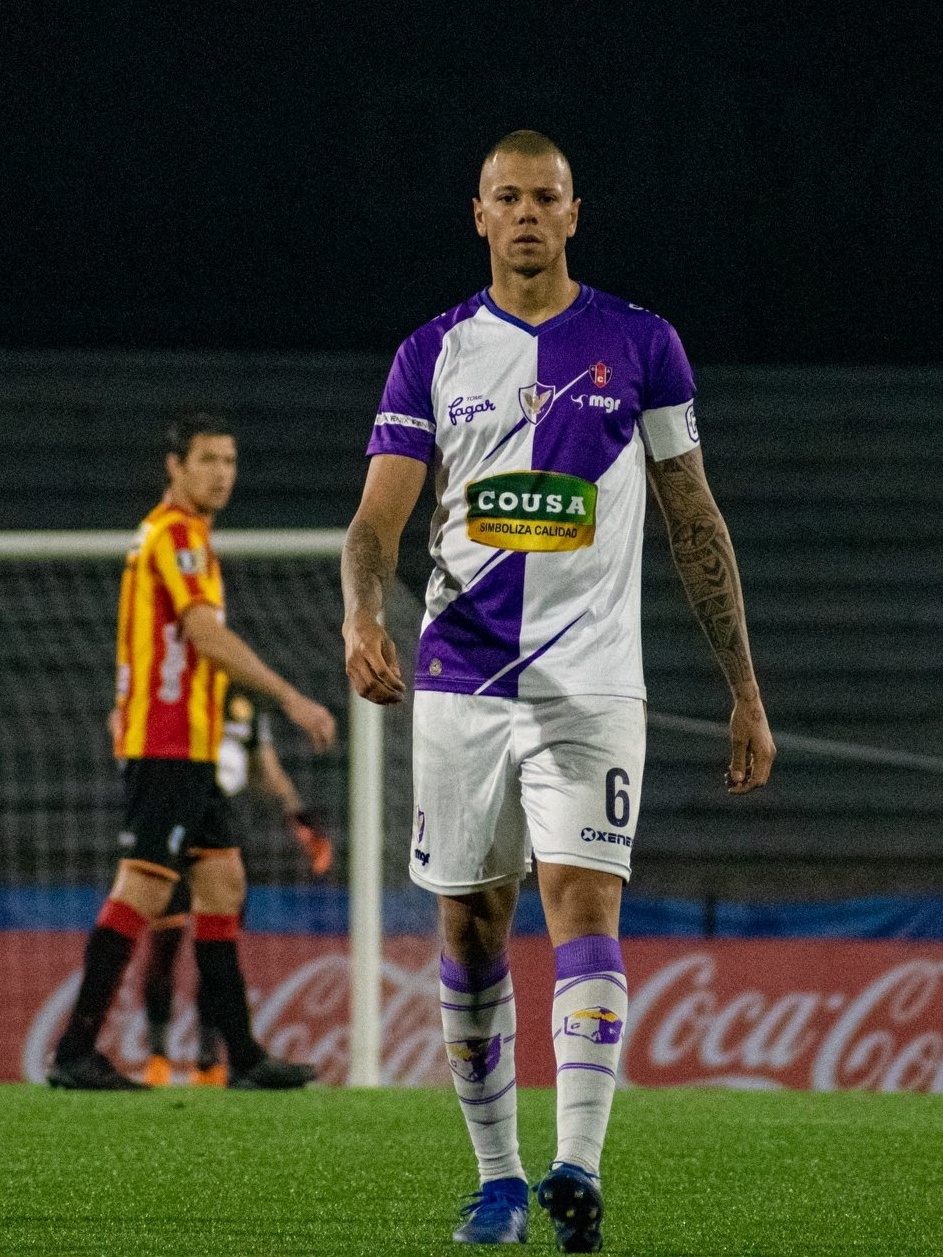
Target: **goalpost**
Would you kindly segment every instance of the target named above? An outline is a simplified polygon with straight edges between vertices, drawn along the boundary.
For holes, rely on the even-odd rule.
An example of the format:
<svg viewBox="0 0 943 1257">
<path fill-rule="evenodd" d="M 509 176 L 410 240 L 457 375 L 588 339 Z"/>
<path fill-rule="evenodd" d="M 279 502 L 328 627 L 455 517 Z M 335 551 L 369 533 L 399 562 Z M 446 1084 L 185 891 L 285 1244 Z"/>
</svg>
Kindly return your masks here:
<svg viewBox="0 0 943 1257">
<path fill-rule="evenodd" d="M 231 620 L 241 631 L 244 619 L 250 622 L 249 639 L 266 659 L 296 678 L 304 645 L 320 657 L 332 655 L 331 668 L 305 689 L 348 703 L 347 775 L 349 886 L 349 980 L 350 980 L 349 1085 L 376 1087 L 380 1083 L 382 938 L 383 938 L 384 708 L 360 699 L 345 680 L 341 655 L 338 661 L 340 586 L 338 565 L 345 535 L 344 529 L 217 530 L 213 547 L 224 560 Z M 59 676 L 68 676 L 70 650 L 85 674 L 86 693 L 106 687 L 100 697 L 106 711 L 113 693 L 113 641 L 116 595 L 123 560 L 133 535 L 120 531 L 0 532 L 0 631 L 9 643 L 5 715 L 20 728 L 0 750 L 16 750 L 12 737 L 34 738 L 32 751 L 51 779 L 88 778 L 88 768 L 64 769 L 54 756 L 47 761 L 30 730 L 33 710 L 37 721 L 56 719 L 55 709 L 48 704 L 43 670 L 55 691 Z M 272 565 L 265 572 L 273 597 L 284 599 L 284 624 L 266 622 L 263 613 L 250 616 L 233 595 L 226 561 L 248 561 L 248 582 L 259 575 L 258 560 Z M 83 625 L 89 640 L 62 640 L 70 631 L 69 615 Z M 15 866 L 28 860 L 7 836 L 6 857 Z M 58 718 L 64 722 L 86 713 L 66 701 Z M 312 618 L 321 617 L 324 636 L 319 641 L 310 641 Z M 307 569 L 332 565 L 304 589 Z M 304 601 L 309 616 L 296 622 L 299 601 Z M 88 564 L 95 577 L 83 582 L 81 568 Z M 57 806 L 68 811 L 68 791 Z M 69 817 L 58 818 L 65 832 L 69 830 Z M 89 822 L 82 827 L 82 841 L 88 841 Z M 81 722 L 73 733 L 80 741 L 83 736 Z M 89 781 L 74 783 L 79 794 Z M 22 693 L 15 692 L 18 669 Z"/>
</svg>

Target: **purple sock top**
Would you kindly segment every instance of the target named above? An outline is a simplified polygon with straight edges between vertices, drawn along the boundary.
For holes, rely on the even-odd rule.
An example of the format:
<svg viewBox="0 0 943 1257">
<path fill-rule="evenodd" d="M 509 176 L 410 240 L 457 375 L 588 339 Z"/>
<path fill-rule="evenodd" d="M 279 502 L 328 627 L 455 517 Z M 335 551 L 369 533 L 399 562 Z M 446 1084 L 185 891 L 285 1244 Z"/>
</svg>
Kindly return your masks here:
<svg viewBox="0 0 943 1257">
<path fill-rule="evenodd" d="M 440 958 L 440 977 L 443 984 L 450 989 L 462 993 L 475 993 L 485 990 L 501 981 L 509 972 L 509 955 L 506 951 L 491 960 L 472 965 L 465 965 L 442 954 Z"/>
<path fill-rule="evenodd" d="M 589 935 L 566 942 L 555 948 L 556 980 L 562 980 L 599 972 L 615 972 L 625 974 L 619 941 L 607 935 Z"/>
</svg>

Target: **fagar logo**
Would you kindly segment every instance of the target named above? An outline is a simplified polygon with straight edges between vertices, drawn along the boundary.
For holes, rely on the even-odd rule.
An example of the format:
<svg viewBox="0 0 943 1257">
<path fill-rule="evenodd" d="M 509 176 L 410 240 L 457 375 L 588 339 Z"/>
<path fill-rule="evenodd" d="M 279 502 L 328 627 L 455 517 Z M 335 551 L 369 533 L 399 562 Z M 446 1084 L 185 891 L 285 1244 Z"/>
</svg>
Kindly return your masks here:
<svg viewBox="0 0 943 1257">
<path fill-rule="evenodd" d="M 451 401 L 448 406 L 448 416 L 453 426 L 457 425 L 460 419 L 467 423 L 471 421 L 478 414 L 496 410 L 496 406 L 491 400 L 480 395 L 466 397 L 458 396 Z"/>
</svg>

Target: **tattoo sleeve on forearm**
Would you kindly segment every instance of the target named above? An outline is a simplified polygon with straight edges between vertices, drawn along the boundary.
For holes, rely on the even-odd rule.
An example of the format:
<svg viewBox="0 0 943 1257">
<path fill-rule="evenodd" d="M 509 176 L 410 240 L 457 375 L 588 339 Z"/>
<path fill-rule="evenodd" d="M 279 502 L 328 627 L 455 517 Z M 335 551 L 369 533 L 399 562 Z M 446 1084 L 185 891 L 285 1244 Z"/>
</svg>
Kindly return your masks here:
<svg viewBox="0 0 943 1257">
<path fill-rule="evenodd" d="M 709 491 L 700 466 L 681 457 L 660 464 L 651 481 L 667 522 L 672 556 L 694 613 L 705 633 L 729 684 L 733 686 L 752 680 L 753 674 L 739 574 L 727 527 Z"/>
<path fill-rule="evenodd" d="M 380 538 L 372 525 L 364 520 L 353 522 L 348 530 L 342 557 L 342 583 L 345 602 L 348 612 L 355 607 L 377 612 L 382 608 L 385 588 L 391 583 L 395 572 L 395 556 L 391 557 L 385 554 Z"/>
</svg>

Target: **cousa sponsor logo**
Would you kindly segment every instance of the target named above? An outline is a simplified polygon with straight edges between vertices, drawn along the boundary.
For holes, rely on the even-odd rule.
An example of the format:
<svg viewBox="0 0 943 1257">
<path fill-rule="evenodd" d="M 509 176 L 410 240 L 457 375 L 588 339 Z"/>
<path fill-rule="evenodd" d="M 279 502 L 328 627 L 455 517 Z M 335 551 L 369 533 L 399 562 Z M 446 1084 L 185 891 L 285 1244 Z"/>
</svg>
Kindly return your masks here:
<svg viewBox="0 0 943 1257">
<path fill-rule="evenodd" d="M 466 485 L 467 527 L 469 538 L 482 544 L 509 550 L 540 551 L 565 551 L 592 545 L 595 535 L 598 486 L 579 477 L 562 473 L 535 470 L 500 473 Z"/>
</svg>

